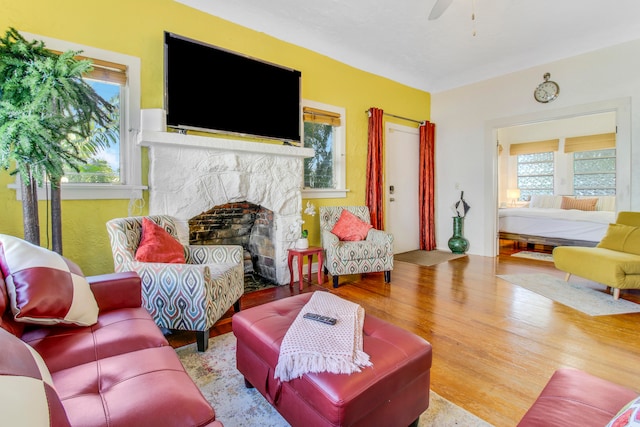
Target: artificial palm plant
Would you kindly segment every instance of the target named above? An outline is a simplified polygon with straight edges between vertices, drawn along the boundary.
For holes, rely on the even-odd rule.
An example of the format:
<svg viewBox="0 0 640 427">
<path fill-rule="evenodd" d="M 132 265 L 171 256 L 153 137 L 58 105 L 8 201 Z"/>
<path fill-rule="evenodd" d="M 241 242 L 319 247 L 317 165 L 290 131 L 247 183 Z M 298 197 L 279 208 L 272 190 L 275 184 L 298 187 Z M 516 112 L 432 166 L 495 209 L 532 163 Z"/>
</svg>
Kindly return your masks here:
<svg viewBox="0 0 640 427">
<path fill-rule="evenodd" d="M 24 234 L 25 239 L 39 245 L 40 237 L 38 211 L 37 186 L 47 182 L 51 183 L 52 249 L 61 254 L 60 183 L 67 167 L 77 171 L 90 155 L 109 145 L 109 138 L 91 138 L 97 131 L 112 126 L 111 105 L 97 94 L 81 77 L 92 69 L 90 60 L 79 60 L 74 57 L 80 52 L 70 51 L 59 54 L 46 48 L 42 41 L 27 41 L 15 28 L 10 28 L 0 40 L 0 167 L 6 170 L 13 168 L 11 174 L 21 176 Z"/>
</svg>

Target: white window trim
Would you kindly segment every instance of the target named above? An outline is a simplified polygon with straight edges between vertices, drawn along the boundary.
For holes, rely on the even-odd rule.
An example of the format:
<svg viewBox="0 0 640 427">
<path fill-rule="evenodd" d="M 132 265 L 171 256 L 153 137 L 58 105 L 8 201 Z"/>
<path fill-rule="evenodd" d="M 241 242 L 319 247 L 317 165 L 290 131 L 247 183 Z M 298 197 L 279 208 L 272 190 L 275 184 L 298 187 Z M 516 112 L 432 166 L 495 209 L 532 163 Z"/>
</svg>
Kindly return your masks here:
<svg viewBox="0 0 640 427">
<path fill-rule="evenodd" d="M 308 199 L 339 198 L 346 198 L 347 194 L 350 190 L 346 188 L 346 112 L 345 108 L 331 105 L 309 100 L 303 99 L 302 103 L 304 107 L 310 107 L 340 114 L 341 118 L 341 125 L 336 128 L 334 144 L 334 172 L 336 183 L 336 188 L 330 189 L 313 189 L 304 187 L 304 173 L 303 176 L 303 182 L 302 197 Z M 302 139 L 304 147 L 304 134 Z"/>
<path fill-rule="evenodd" d="M 29 40 L 42 40 L 47 48 L 60 51 L 82 51 L 82 55 L 89 57 L 126 65 L 128 82 L 124 89 L 127 102 L 121 102 L 122 129 L 127 130 L 121 133 L 120 150 L 121 164 L 120 162 L 122 184 L 75 184 L 67 183 L 62 185 L 61 196 L 63 200 L 127 199 L 141 199 L 143 190 L 148 188 L 141 183 L 141 149 L 137 144 L 137 137 L 140 127 L 140 110 L 141 82 L 140 75 L 141 63 L 140 58 L 128 55 L 47 37 L 24 32 L 22 35 Z M 17 200 L 22 200 L 21 193 L 21 187 L 17 181 L 7 187 L 16 190 Z M 44 188 L 38 188 L 38 196 L 39 200 L 46 200 L 48 196 Z"/>
</svg>

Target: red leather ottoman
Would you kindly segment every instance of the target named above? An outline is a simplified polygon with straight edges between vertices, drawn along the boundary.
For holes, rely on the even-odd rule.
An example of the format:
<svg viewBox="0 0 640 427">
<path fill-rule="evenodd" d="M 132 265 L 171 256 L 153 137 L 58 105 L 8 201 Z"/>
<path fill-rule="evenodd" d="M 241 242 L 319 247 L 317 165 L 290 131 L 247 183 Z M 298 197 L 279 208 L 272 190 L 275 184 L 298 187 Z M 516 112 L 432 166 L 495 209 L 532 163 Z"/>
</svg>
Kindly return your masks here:
<svg viewBox="0 0 640 427">
<path fill-rule="evenodd" d="M 241 311 L 233 315 L 232 328 L 237 340 L 237 368 L 244 375 L 247 386 L 254 386 L 278 411 L 293 426 L 349 426 L 384 427 L 416 425 L 420 415 L 429 405 L 430 370 L 432 359 L 432 346 L 421 337 L 369 315 L 365 315 L 363 346 L 373 365 L 351 375 L 323 373 L 312 373 L 284 383 L 274 379 L 274 371 L 278 360 L 280 345 L 285 334 L 298 313 L 311 297 L 311 292 L 287 298 Z"/>
</svg>

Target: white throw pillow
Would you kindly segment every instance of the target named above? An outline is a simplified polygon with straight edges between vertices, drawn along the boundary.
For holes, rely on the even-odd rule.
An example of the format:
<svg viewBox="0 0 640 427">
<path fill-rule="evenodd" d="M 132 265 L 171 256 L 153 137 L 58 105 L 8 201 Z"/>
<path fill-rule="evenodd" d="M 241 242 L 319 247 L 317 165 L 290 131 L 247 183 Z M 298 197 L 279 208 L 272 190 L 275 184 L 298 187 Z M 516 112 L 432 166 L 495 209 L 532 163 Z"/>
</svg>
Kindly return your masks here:
<svg viewBox="0 0 640 427">
<path fill-rule="evenodd" d="M 96 324 L 99 310 L 97 303 L 88 283 L 79 267 L 73 262 L 54 252 L 13 236 L 0 234 L 0 267 L 4 276 L 11 309 L 16 321 L 43 325 L 64 324 L 73 324 L 81 326 L 87 326 Z"/>
</svg>

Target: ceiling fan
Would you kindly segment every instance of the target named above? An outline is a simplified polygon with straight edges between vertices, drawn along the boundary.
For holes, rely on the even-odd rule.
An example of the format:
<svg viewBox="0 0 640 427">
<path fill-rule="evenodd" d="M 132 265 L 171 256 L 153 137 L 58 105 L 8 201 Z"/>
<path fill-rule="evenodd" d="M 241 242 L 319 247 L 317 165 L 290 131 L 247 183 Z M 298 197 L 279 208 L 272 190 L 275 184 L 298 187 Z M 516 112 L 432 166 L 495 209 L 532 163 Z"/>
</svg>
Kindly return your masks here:
<svg viewBox="0 0 640 427">
<path fill-rule="evenodd" d="M 436 0 L 436 1 L 429 15 L 428 20 L 435 20 L 439 18 L 449 7 L 452 4 L 453 0 Z M 472 9 L 471 18 L 473 25 L 472 35 L 475 37 L 476 35 L 476 23 L 475 4 L 475 0 L 471 0 Z"/>
<path fill-rule="evenodd" d="M 429 15 L 428 19 L 431 20 L 435 20 L 439 18 L 447 9 L 451 4 L 454 0 L 436 0 L 436 2 L 433 7 Z"/>
</svg>

